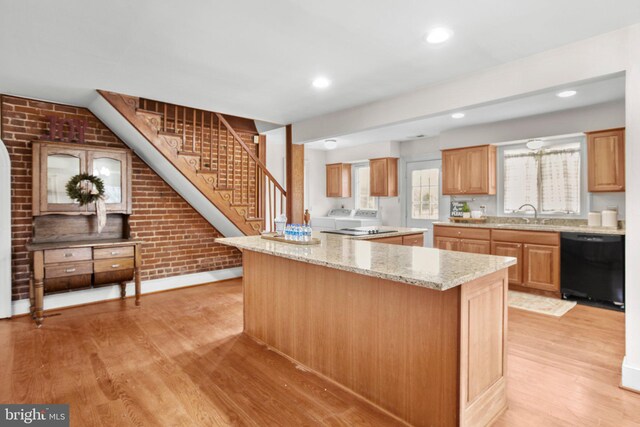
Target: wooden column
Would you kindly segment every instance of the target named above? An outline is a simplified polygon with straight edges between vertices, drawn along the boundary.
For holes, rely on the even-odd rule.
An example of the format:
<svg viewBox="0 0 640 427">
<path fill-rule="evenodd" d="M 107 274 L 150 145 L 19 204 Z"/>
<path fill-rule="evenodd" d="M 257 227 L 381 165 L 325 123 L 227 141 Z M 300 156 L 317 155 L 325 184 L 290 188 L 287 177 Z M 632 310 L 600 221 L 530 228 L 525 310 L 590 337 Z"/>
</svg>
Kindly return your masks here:
<svg viewBox="0 0 640 427">
<path fill-rule="evenodd" d="M 292 126 L 287 124 L 286 129 L 286 189 L 287 193 L 286 204 L 286 213 L 289 223 L 303 223 L 304 207 L 304 146 L 300 144 L 293 144 L 292 139 Z"/>
<path fill-rule="evenodd" d="M 263 172 L 260 167 L 256 167 L 257 198 L 257 205 L 258 211 L 257 216 L 266 220 L 265 215 L 265 180 Z M 266 135 L 258 135 L 258 158 L 262 163 L 266 165 L 266 156 L 267 144 Z M 265 223 L 263 220 L 263 228 L 265 227 Z"/>
</svg>

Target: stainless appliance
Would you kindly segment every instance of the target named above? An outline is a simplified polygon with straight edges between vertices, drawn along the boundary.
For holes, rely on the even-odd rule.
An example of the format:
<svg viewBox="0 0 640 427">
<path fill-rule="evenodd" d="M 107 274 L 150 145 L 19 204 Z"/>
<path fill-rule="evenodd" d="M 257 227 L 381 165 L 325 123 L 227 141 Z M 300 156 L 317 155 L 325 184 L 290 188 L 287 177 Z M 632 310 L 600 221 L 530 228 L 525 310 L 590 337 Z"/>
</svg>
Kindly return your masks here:
<svg viewBox="0 0 640 427">
<path fill-rule="evenodd" d="M 356 236 L 373 235 L 396 232 L 398 230 L 380 229 L 377 227 L 357 227 L 353 228 L 346 228 L 335 230 L 325 230 L 321 232 L 325 233 L 345 235 Z"/>
<path fill-rule="evenodd" d="M 561 233 L 561 291 L 564 298 L 576 297 L 597 304 L 603 304 L 623 309 L 625 300 L 624 292 L 625 278 L 625 253 L 624 236 L 578 233 Z"/>
</svg>

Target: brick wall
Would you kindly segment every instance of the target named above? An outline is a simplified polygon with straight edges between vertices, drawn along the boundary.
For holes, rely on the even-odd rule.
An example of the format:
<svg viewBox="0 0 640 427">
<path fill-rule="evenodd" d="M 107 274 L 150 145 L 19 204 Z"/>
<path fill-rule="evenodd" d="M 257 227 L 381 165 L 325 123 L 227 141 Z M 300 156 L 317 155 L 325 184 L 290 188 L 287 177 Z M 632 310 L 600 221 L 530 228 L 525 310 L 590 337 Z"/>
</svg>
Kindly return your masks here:
<svg viewBox="0 0 640 427">
<path fill-rule="evenodd" d="M 213 227 L 141 160 L 134 153 L 132 163 L 132 191 L 133 211 L 129 221 L 132 237 L 144 239 L 143 251 L 142 280 L 146 280 L 233 267 L 241 266 L 241 254 L 237 250 L 214 243 L 214 239 L 222 235 Z M 85 142 L 92 145 L 122 148 L 126 146 L 87 109 L 3 95 L 1 100 L 2 128 L 0 135 L 8 150 L 11 160 L 12 222 L 12 252 L 13 300 L 28 298 L 28 254 L 24 245 L 32 236 L 31 196 L 31 142 L 48 133 L 48 123 L 44 116 L 50 115 L 87 120 Z"/>
</svg>

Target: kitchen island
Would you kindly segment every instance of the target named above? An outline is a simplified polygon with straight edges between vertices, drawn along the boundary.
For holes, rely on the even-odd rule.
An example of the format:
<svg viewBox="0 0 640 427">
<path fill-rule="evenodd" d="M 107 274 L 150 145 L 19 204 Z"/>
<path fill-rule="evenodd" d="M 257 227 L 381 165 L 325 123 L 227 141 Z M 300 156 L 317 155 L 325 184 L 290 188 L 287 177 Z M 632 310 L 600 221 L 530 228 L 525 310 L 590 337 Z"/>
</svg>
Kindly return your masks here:
<svg viewBox="0 0 640 427">
<path fill-rule="evenodd" d="M 506 408 L 507 268 L 516 262 L 512 258 L 454 252 L 428 248 L 394 245 L 319 233 L 321 244 L 316 246 L 300 246 L 263 239 L 258 236 L 217 239 L 219 243 L 237 247 L 243 251 L 244 332 L 294 361 L 347 388 L 400 419 L 412 425 L 463 426 L 487 425 Z"/>
</svg>

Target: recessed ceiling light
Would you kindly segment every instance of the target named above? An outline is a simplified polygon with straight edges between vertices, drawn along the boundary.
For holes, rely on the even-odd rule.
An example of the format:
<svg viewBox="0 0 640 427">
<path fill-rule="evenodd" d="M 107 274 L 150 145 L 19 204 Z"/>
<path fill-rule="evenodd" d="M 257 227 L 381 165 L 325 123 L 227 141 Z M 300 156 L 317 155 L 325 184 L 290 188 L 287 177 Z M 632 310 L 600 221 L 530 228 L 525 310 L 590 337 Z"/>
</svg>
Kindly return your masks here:
<svg viewBox="0 0 640 427">
<path fill-rule="evenodd" d="M 328 150 L 332 150 L 336 148 L 337 146 L 337 141 L 332 139 L 330 139 L 324 141 L 324 147 Z"/>
<path fill-rule="evenodd" d="M 461 112 L 457 112 L 459 113 L 454 113 L 450 116 L 455 119 L 460 119 L 466 116 L 465 115 L 465 114 Z"/>
<path fill-rule="evenodd" d="M 447 29 L 442 27 L 438 27 L 433 29 L 427 34 L 426 41 L 431 44 L 436 44 L 443 43 L 451 37 L 453 33 Z"/>
<path fill-rule="evenodd" d="M 322 89 L 329 87 L 331 85 L 331 81 L 328 78 L 324 77 L 318 77 L 313 80 L 312 84 L 315 88 Z"/>
<path fill-rule="evenodd" d="M 573 96 L 577 94 L 577 91 L 573 90 L 565 90 L 567 91 L 562 91 L 558 93 L 557 94 L 558 97 L 565 98 Z"/>
</svg>

